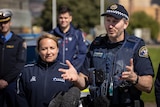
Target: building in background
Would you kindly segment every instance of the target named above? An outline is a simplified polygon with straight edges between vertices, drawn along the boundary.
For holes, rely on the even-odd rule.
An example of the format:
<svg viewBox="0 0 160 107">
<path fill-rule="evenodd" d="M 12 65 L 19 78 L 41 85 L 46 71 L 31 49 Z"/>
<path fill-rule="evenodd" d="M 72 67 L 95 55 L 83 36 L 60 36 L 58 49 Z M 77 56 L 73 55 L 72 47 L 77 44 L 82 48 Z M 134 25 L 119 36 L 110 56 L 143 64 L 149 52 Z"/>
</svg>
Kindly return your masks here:
<svg viewBox="0 0 160 107">
<path fill-rule="evenodd" d="M 130 15 L 131 15 L 136 12 L 141 11 L 145 12 L 146 14 L 150 16 L 158 22 L 160 23 L 160 0 L 140 0 L 142 1 L 136 0 L 119 0 L 119 3 L 123 5 L 124 5 L 124 7 L 128 10 L 129 14 Z M 137 32 L 138 32 L 139 36 L 145 40 L 145 42 L 150 43 L 152 42 L 151 37 L 150 38 L 151 33 L 150 29 L 146 28 L 141 28 L 139 29 L 139 28 L 134 30 Z M 157 40 L 159 43 L 160 41 L 160 28 L 158 28 L 159 30 L 159 34 Z M 139 33 L 140 32 L 142 33 Z"/>
<path fill-rule="evenodd" d="M 40 16 L 41 13 L 44 8 L 44 7 L 43 3 L 47 0 L 0 0 L 0 8 L 9 8 L 13 10 L 12 28 L 13 31 L 17 33 L 32 33 L 34 29 L 38 29 L 40 28 L 32 27 L 32 22 L 34 22 L 35 18 Z M 160 22 L 160 0 L 141 0 L 141 2 L 138 1 L 140 0 L 114 0 L 114 2 L 118 2 L 124 6 L 128 11 L 130 15 L 134 13 L 135 12 L 139 11 L 143 11 L 147 13 L 148 15 L 152 17 L 159 22 Z M 113 3 L 113 0 L 108 0 L 108 2 L 112 1 Z M 103 29 L 102 31 L 104 31 Z"/>
<path fill-rule="evenodd" d="M 141 0 L 141 2 L 138 0 L 119 0 L 119 3 L 123 5 L 124 5 L 124 6 L 128 11 L 130 15 L 134 13 L 135 12 L 139 11 L 143 11 L 150 16 L 154 18 L 152 19 L 158 20 L 156 21 L 160 22 L 160 3 L 159 3 L 160 1 L 158 0 Z"/>
<path fill-rule="evenodd" d="M 16 33 L 27 32 L 31 32 L 32 24 L 31 22 L 32 18 L 31 14 L 29 10 L 29 1 L 27 0 L 0 0 L 0 6 L 1 10 L 3 8 L 8 8 L 13 10 L 12 26 L 13 27 L 11 27 L 14 32 Z"/>
<path fill-rule="evenodd" d="M 44 5 L 42 4 L 47 0 L 29 0 L 29 8 L 31 12 L 33 19 L 40 16 L 43 9 L 44 9 Z"/>
</svg>

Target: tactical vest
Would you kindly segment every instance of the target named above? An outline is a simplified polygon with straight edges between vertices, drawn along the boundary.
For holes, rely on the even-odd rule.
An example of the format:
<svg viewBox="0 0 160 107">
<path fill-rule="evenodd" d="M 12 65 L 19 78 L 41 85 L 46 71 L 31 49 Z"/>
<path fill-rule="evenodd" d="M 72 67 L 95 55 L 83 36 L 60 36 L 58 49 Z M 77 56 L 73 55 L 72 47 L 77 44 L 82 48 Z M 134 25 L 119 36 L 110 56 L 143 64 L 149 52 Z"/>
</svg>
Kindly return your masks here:
<svg viewBox="0 0 160 107">
<path fill-rule="evenodd" d="M 101 43 L 102 41 L 105 42 L 101 39 L 107 39 L 103 37 L 99 37 L 94 40 L 98 43 L 95 43 L 94 45 L 94 41 L 92 45 L 93 49 L 91 50 L 92 56 L 91 62 L 91 66 L 94 67 L 94 71 L 92 68 L 93 73 L 90 73 L 90 77 L 92 82 L 90 88 L 90 92 L 92 97 L 103 96 L 111 96 L 111 100 L 113 100 L 113 102 L 118 104 L 118 103 L 123 101 L 118 101 L 121 99 L 116 99 L 119 97 L 116 97 L 118 94 L 119 96 L 119 87 L 121 87 L 122 88 L 131 86 L 132 84 L 127 81 L 121 80 L 119 80 L 120 77 L 123 71 L 124 73 L 126 66 L 126 65 L 130 65 L 130 59 L 133 58 L 134 53 L 141 39 L 138 38 L 134 36 L 126 36 L 126 38 L 124 42 L 121 46 L 111 49 L 106 48 L 106 46 L 103 46 L 99 44 L 104 44 L 106 43 Z M 130 103 L 129 99 L 125 99 L 124 103 Z M 115 96 L 115 98 L 113 97 Z"/>
</svg>

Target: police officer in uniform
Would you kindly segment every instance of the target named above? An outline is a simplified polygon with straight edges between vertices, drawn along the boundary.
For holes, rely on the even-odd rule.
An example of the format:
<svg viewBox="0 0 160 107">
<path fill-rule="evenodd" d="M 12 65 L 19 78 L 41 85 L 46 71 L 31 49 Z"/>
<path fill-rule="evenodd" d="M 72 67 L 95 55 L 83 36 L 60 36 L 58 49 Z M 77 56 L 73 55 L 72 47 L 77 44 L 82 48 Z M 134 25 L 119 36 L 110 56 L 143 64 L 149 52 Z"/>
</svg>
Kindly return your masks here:
<svg viewBox="0 0 160 107">
<path fill-rule="evenodd" d="M 0 9 L 0 107 L 4 107 L 6 102 L 7 106 L 8 107 L 16 107 L 15 103 L 15 99 L 16 91 L 15 93 L 16 87 L 16 78 L 19 73 L 24 66 L 26 61 L 26 45 L 23 39 L 19 36 L 14 33 L 10 30 L 12 14 L 12 11 L 9 9 Z"/>
<path fill-rule="evenodd" d="M 91 45 L 88 53 L 80 73 L 73 76 L 67 73 L 71 73 L 76 72 L 72 65 L 68 61 L 67 64 L 71 67 L 67 70 L 61 68 L 60 71 L 66 73 L 65 78 L 73 81 L 81 88 L 85 87 L 86 83 L 90 83 L 90 88 L 89 86 L 91 96 L 90 97 L 92 103 L 88 103 L 87 107 L 92 106 L 98 107 L 96 106 L 109 107 L 144 107 L 144 103 L 140 98 L 142 92 L 150 93 L 152 88 L 154 72 L 150 58 L 148 54 L 148 50 L 143 40 L 133 35 L 129 35 L 125 30 L 129 23 L 129 16 L 127 11 L 122 5 L 118 4 L 111 4 L 107 9 L 101 16 L 104 16 L 104 21 L 105 27 L 107 34 L 101 35 L 94 40 Z M 88 76 L 89 78 L 85 77 Z"/>
</svg>

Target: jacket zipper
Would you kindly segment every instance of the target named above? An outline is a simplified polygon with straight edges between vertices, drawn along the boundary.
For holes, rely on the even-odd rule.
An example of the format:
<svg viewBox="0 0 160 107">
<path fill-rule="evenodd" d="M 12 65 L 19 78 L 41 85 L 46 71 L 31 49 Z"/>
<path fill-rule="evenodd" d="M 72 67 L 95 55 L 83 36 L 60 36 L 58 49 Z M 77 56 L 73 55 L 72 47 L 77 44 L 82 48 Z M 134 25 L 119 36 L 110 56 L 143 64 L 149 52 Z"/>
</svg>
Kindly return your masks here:
<svg viewBox="0 0 160 107">
<path fill-rule="evenodd" d="M 48 71 L 48 64 L 46 64 L 46 68 L 44 69 L 47 70 L 43 72 L 45 72 L 44 85 L 44 96 L 46 96 L 47 83 L 47 79 Z"/>
<path fill-rule="evenodd" d="M 66 46 L 65 42 L 66 36 L 64 36 L 63 45 L 63 55 L 62 60 L 64 64 L 65 62 L 65 44 Z"/>
</svg>

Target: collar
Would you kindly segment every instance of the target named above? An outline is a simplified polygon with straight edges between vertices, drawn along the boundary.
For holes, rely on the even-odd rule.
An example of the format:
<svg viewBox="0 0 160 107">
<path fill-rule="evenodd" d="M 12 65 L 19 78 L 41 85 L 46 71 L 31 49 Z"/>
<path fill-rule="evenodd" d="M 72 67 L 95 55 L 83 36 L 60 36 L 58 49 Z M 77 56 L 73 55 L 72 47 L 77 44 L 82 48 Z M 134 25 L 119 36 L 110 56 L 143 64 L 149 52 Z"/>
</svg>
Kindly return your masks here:
<svg viewBox="0 0 160 107">
<path fill-rule="evenodd" d="M 70 27 L 68 31 L 65 33 L 62 32 L 59 25 L 54 29 L 54 31 L 55 35 L 59 36 L 63 38 L 65 36 L 69 34 L 74 34 L 74 29 L 75 29 L 73 25 L 70 23 Z"/>
<path fill-rule="evenodd" d="M 52 62 L 48 62 L 50 63 L 43 61 L 40 57 L 39 55 L 38 64 L 42 67 L 47 68 L 56 64 L 57 60 L 56 60 Z"/>
<path fill-rule="evenodd" d="M 12 37 L 13 33 L 12 32 L 8 32 L 10 33 L 6 33 L 8 34 L 5 36 L 1 34 L 0 35 L 1 39 L 2 37 L 2 35 L 5 39 L 5 43 L 6 42 Z"/>
</svg>

